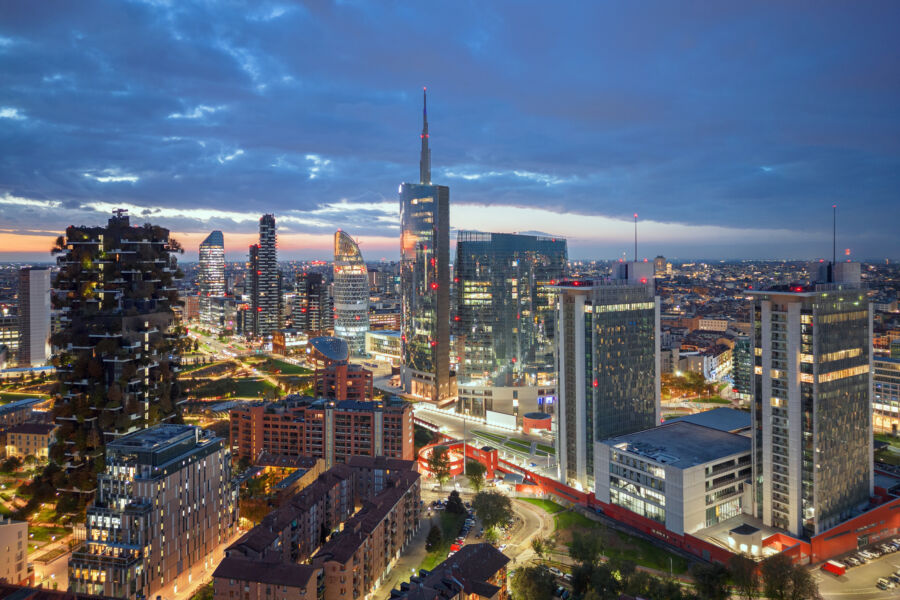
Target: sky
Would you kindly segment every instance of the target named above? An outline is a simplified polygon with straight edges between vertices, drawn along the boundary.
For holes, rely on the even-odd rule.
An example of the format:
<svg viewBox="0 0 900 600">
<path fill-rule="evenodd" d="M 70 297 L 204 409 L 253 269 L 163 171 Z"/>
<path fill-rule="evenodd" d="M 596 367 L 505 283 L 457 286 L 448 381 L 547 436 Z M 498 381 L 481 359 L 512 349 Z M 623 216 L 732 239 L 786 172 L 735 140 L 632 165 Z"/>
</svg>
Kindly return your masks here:
<svg viewBox="0 0 900 600">
<path fill-rule="evenodd" d="M 450 187 L 452 229 L 541 233 L 567 237 L 570 258 L 615 258 L 633 254 L 633 213 L 639 214 L 639 258 L 817 258 L 831 253 L 832 205 L 837 205 L 838 246 L 858 258 L 900 258 L 900 45 L 895 41 L 900 2 L 702 2 L 354 1 L 4 1 L 0 10 L 0 260 L 50 260 L 49 247 L 67 225 L 102 225 L 113 208 L 128 208 L 133 220 L 168 226 L 194 259 L 197 246 L 211 229 L 223 230 L 229 260 L 243 260 L 264 212 L 277 215 L 280 258 L 331 258 L 336 228 L 357 237 L 366 260 L 399 258 L 399 182 L 417 181 L 423 86 L 427 86 L 433 181 Z"/>
</svg>

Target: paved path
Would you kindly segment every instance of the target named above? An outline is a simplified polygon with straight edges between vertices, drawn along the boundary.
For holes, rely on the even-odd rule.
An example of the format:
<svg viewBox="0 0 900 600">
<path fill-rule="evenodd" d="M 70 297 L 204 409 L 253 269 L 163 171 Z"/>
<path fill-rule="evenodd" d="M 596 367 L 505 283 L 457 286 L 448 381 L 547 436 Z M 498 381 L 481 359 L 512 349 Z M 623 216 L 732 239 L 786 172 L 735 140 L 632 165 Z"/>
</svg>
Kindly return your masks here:
<svg viewBox="0 0 900 600">
<path fill-rule="evenodd" d="M 408 581 L 411 576 L 416 574 L 416 570 L 426 556 L 425 544 L 428 533 L 432 525 L 437 523 L 436 516 L 422 519 L 418 531 L 393 566 L 381 586 L 368 596 L 374 599 L 389 598 L 391 589 L 398 588 L 401 583 Z"/>
</svg>

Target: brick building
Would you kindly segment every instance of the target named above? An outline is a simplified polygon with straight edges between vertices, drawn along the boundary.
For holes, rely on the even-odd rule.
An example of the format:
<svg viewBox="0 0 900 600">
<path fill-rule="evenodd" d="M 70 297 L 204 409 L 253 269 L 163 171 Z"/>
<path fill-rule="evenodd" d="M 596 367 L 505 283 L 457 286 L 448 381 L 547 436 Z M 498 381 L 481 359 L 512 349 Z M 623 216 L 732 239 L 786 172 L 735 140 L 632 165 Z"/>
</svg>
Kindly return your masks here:
<svg viewBox="0 0 900 600">
<path fill-rule="evenodd" d="M 231 412 L 231 444 L 234 457 L 256 459 L 262 452 L 290 456 L 309 456 L 324 459 L 327 467 L 344 462 L 351 456 L 384 456 L 409 460 L 413 459 L 412 405 L 399 399 L 369 402 L 316 400 L 308 397 L 290 396 L 279 403 L 257 402 L 234 408 Z"/>
<path fill-rule="evenodd" d="M 276 597 L 291 600 L 333 600 L 365 597 L 380 583 L 391 561 L 400 554 L 419 526 L 420 494 L 420 477 L 413 462 L 374 457 L 357 456 L 328 470 L 286 503 L 265 517 L 263 521 L 226 550 L 226 557 L 213 574 L 215 600 L 260 600 Z"/>
<path fill-rule="evenodd" d="M 348 400 L 365 401 L 374 399 L 373 379 L 372 372 L 357 364 L 352 364 L 346 361 L 333 362 L 322 369 L 317 369 L 315 373 L 315 389 L 317 397 L 335 400 Z"/>
<path fill-rule="evenodd" d="M 463 546 L 453 557 L 449 558 L 430 571 L 423 570 L 407 582 L 401 584 L 399 589 L 393 590 L 390 596 L 392 600 L 504 600 L 508 598 L 506 566 L 510 559 L 487 542 Z"/>
</svg>

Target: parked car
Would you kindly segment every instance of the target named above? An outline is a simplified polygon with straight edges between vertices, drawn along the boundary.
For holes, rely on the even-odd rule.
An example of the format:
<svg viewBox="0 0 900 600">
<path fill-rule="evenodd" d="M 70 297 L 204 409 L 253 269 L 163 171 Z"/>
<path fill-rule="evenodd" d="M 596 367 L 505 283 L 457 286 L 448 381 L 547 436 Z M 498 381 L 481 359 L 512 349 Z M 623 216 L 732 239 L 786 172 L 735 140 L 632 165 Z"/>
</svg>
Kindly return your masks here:
<svg viewBox="0 0 900 600">
<path fill-rule="evenodd" d="M 556 567 L 555 567 L 550 566 L 549 570 L 554 576 L 558 577 L 562 577 L 563 574 L 561 570 Z"/>
</svg>

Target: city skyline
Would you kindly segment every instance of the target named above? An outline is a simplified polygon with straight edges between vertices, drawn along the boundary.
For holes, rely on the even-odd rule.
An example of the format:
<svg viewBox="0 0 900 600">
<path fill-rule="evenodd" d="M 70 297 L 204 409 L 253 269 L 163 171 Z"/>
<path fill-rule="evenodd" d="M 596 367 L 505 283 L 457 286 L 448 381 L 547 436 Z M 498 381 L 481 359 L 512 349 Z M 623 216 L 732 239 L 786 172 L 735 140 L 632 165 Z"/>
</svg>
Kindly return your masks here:
<svg viewBox="0 0 900 600">
<path fill-rule="evenodd" d="M 536 16 L 537 5 L 452 10 L 388 7 L 252 5 L 208 12 L 201 7 L 160 3 L 108 4 L 97 2 L 69 14 L 64 5 L 48 20 L 37 10 L 6 6 L 0 32 L 0 70 L 9 83 L 0 96 L 0 132 L 18 148 L 0 158 L 0 260 L 46 261 L 52 241 L 69 224 L 95 224 L 117 206 L 171 229 L 193 260 L 198 245 L 212 229 L 224 231 L 229 261 L 250 244 L 259 214 L 272 211 L 279 220 L 280 255 L 286 258 L 327 258 L 335 228 L 350 231 L 369 260 L 398 259 L 399 207 L 393 192 L 397 181 L 411 180 L 421 86 L 430 86 L 434 182 L 455 188 L 451 230 L 491 230 L 485 223 L 504 223 L 503 232 L 542 233 L 567 237 L 572 259 L 631 257 L 631 213 L 641 214 L 639 257 L 697 258 L 818 258 L 830 255 L 832 203 L 839 205 L 838 245 L 856 259 L 898 257 L 900 249 L 889 227 L 895 221 L 900 157 L 895 146 L 898 49 L 891 41 L 889 6 L 868 5 L 851 13 L 835 7 L 725 7 L 701 4 L 677 10 L 663 4 L 651 12 L 631 8 L 580 15 L 563 10 Z M 385 22 L 423 51 L 404 53 L 378 36 Z M 524 28 L 538 20 L 547 31 L 550 42 L 523 41 Z M 428 49 L 422 24 L 430 22 L 448 43 Z M 294 40 L 306 37 L 324 51 L 310 55 Z M 350 37 L 357 43 L 342 53 L 330 45 Z M 574 22 L 598 22 L 601 32 L 570 26 Z M 114 33 L 98 25 L 106 19 L 119 23 Z M 366 47 L 367 67 L 355 57 Z"/>
</svg>

